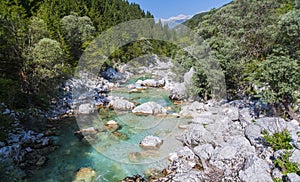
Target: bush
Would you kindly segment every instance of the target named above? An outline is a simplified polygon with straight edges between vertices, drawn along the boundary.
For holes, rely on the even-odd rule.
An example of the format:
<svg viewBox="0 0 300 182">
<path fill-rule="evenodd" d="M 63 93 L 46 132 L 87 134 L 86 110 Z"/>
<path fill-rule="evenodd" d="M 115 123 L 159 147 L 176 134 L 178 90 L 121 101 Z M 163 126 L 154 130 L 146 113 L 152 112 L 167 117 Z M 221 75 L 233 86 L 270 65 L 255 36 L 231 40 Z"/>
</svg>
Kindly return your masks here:
<svg viewBox="0 0 300 182">
<path fill-rule="evenodd" d="M 292 139 L 289 133 L 285 128 L 284 131 L 280 132 L 277 132 L 272 135 L 270 135 L 267 131 L 263 131 L 263 137 L 269 146 L 271 146 L 275 151 L 283 149 L 289 150 L 294 148 L 292 146 L 290 143 L 290 142 Z"/>
<path fill-rule="evenodd" d="M 300 165 L 298 163 L 292 162 L 289 160 L 289 158 L 291 155 L 291 153 L 289 152 L 284 153 L 286 154 L 281 155 L 281 157 L 275 159 L 274 162 L 275 165 L 280 168 L 284 175 L 288 174 L 289 173 L 295 173 L 299 175 L 300 175 Z"/>
</svg>

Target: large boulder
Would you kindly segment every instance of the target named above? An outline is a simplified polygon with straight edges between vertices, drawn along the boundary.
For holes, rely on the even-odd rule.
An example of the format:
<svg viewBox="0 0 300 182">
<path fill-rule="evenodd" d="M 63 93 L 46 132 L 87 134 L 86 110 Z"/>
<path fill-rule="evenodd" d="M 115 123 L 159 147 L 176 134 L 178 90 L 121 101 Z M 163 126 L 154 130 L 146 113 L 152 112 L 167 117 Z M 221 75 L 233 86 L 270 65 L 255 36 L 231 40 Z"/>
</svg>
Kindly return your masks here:
<svg viewBox="0 0 300 182">
<path fill-rule="evenodd" d="M 251 145 L 254 145 L 255 146 L 261 142 L 260 140 L 262 135 L 261 136 L 261 132 L 262 128 L 257 125 L 253 123 L 246 126 L 245 130 L 244 134 L 245 133 L 246 138 L 250 141 Z"/>
<path fill-rule="evenodd" d="M 189 171 L 195 166 L 197 162 L 195 161 L 197 160 L 195 155 L 191 149 L 185 146 L 176 152 L 172 153 L 170 153 L 168 158 L 171 162 L 176 161 L 175 164 L 177 164 L 177 166 L 172 166 L 177 168 L 177 172 L 185 172 Z M 182 162 L 179 162 L 180 161 Z"/>
<path fill-rule="evenodd" d="M 164 87 L 165 85 L 165 80 L 161 79 L 163 80 L 148 79 L 144 80 L 139 80 L 135 83 L 141 85 L 141 86 L 152 87 Z"/>
<path fill-rule="evenodd" d="M 167 110 L 161 106 L 161 105 L 154 102 L 148 102 L 143 104 L 142 104 L 138 106 L 132 110 L 132 113 L 139 115 L 149 115 L 166 114 L 167 112 Z"/>
<path fill-rule="evenodd" d="M 264 160 L 255 156 L 256 155 L 254 155 L 247 157 L 243 168 L 244 169 L 239 172 L 239 176 L 242 181 L 249 182 L 258 181 L 271 182 L 273 181 L 271 176 L 270 173 L 270 168 L 268 163 Z"/>
<path fill-rule="evenodd" d="M 94 112 L 95 110 L 94 111 L 94 106 L 91 104 L 82 104 L 79 106 L 78 113 L 81 114 L 90 114 Z"/>
<path fill-rule="evenodd" d="M 176 83 L 172 84 L 170 87 L 169 85 L 170 93 L 170 99 L 175 100 L 182 100 L 186 99 L 186 88 L 184 83 Z"/>
<path fill-rule="evenodd" d="M 106 79 L 113 82 L 125 79 L 125 77 L 122 73 L 118 72 L 114 69 L 112 68 L 108 68 L 107 70 L 101 73 L 101 76 Z"/>
<path fill-rule="evenodd" d="M 72 182 L 95 182 L 96 174 L 96 173 L 93 169 L 89 168 L 82 168 L 77 172 L 75 180 Z"/>
<path fill-rule="evenodd" d="M 187 104 L 188 105 L 182 106 L 180 113 L 179 111 L 179 115 L 181 116 L 186 117 L 195 117 L 201 113 L 208 110 L 207 106 L 203 103 L 201 103 L 197 101 L 195 101 L 195 102 Z"/>
<path fill-rule="evenodd" d="M 108 105 L 110 107 L 116 110 L 132 110 L 135 106 L 135 104 L 129 101 L 124 99 L 125 98 L 117 97 L 109 96 L 108 98 L 110 101 Z"/>
<path fill-rule="evenodd" d="M 153 136 L 149 135 L 151 136 L 147 136 L 139 143 L 141 144 L 139 144 L 141 148 L 146 149 L 150 149 L 155 150 L 159 149 L 162 144 L 163 144 L 163 139 L 162 141 L 159 137 Z"/>
<path fill-rule="evenodd" d="M 287 181 L 294 182 L 299 182 L 300 180 L 300 176 L 298 174 L 294 173 L 288 173 L 287 176 Z"/>
<path fill-rule="evenodd" d="M 195 146 L 200 144 L 213 143 L 214 139 L 214 136 L 210 133 L 212 132 L 207 131 L 205 127 L 204 129 L 204 126 L 200 124 L 191 124 L 189 127 L 188 132 L 186 132 L 179 138 L 177 138 L 183 142 L 183 143 Z"/>
</svg>

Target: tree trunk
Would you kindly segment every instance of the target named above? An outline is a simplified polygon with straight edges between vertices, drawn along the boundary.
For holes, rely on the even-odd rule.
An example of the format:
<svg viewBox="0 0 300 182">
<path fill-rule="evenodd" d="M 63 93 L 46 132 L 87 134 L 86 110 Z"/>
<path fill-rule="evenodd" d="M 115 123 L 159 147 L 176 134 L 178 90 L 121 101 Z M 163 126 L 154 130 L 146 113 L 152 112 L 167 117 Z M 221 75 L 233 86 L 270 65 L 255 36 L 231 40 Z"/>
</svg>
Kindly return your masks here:
<svg viewBox="0 0 300 182">
<path fill-rule="evenodd" d="M 288 113 L 291 118 L 297 120 L 300 125 L 300 120 L 298 116 L 297 116 L 288 102 L 284 101 L 283 100 L 283 104 Z"/>
</svg>

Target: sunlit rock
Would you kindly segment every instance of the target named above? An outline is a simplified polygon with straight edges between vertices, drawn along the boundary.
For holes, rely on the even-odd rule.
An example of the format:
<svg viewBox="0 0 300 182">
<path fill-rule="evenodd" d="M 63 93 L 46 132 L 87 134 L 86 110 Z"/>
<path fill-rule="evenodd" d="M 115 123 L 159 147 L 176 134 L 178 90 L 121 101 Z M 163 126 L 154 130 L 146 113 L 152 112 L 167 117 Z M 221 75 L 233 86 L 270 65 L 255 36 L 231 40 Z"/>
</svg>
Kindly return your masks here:
<svg viewBox="0 0 300 182">
<path fill-rule="evenodd" d="M 159 137 L 153 136 L 149 135 L 151 136 L 147 136 L 139 143 L 141 144 L 139 144 L 141 148 L 146 149 L 151 149 L 155 150 L 159 149 L 162 144 L 163 144 L 163 139 L 162 141 Z"/>
<path fill-rule="evenodd" d="M 131 111 L 135 114 L 140 115 L 149 115 L 166 114 L 167 112 L 167 110 L 161 106 L 161 105 L 154 102 L 149 102 L 142 104 L 138 106 L 134 109 Z"/>
<path fill-rule="evenodd" d="M 93 169 L 89 168 L 81 168 L 77 173 L 74 181 L 72 182 L 95 182 L 96 174 L 96 173 Z"/>
<path fill-rule="evenodd" d="M 111 131 L 115 131 L 118 130 L 119 126 L 119 124 L 115 121 L 113 120 L 111 120 L 107 122 L 104 126 L 107 130 Z"/>
</svg>

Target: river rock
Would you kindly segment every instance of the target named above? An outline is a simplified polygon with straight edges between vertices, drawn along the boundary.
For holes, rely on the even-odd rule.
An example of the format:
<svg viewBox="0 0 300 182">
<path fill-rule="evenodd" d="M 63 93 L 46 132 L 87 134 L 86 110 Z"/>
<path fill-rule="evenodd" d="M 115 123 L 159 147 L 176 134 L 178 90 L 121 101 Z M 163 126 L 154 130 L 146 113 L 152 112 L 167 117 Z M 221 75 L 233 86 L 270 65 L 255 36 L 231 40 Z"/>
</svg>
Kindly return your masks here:
<svg viewBox="0 0 300 182">
<path fill-rule="evenodd" d="M 128 155 L 129 160 L 132 162 L 137 162 L 143 159 L 142 154 L 139 152 L 130 152 Z"/>
<path fill-rule="evenodd" d="M 191 149 L 185 146 L 176 152 L 174 153 L 170 153 L 168 158 L 172 163 L 172 165 L 167 168 L 172 169 L 170 170 L 175 171 L 178 173 L 185 173 L 190 171 L 194 168 L 197 163 L 197 158 L 196 160 L 195 155 Z"/>
<path fill-rule="evenodd" d="M 167 86 L 169 87 L 168 89 L 170 90 L 170 94 L 169 98 L 172 100 L 183 100 L 187 98 L 186 93 L 186 88 L 184 83 L 174 83 L 174 84 Z"/>
<path fill-rule="evenodd" d="M 114 69 L 112 68 L 108 68 L 107 70 L 101 73 L 101 76 L 106 79 L 113 82 L 120 81 L 125 79 L 125 77 L 122 73 L 118 72 Z"/>
<path fill-rule="evenodd" d="M 82 129 L 79 131 L 74 132 L 77 134 L 88 135 L 94 135 L 98 133 L 99 131 L 99 130 L 93 127 L 88 127 L 90 128 Z"/>
<path fill-rule="evenodd" d="M 142 176 L 138 175 L 136 175 L 132 177 L 127 177 L 120 181 L 121 182 L 145 182 L 148 180 L 145 180 Z"/>
<path fill-rule="evenodd" d="M 111 120 L 107 122 L 104 126 L 107 130 L 111 131 L 115 131 L 118 130 L 119 126 L 119 124 L 115 121 L 113 120 Z"/>
<path fill-rule="evenodd" d="M 90 114 L 94 112 L 94 106 L 90 104 L 82 104 L 79 106 L 78 113 L 81 114 Z"/>
<path fill-rule="evenodd" d="M 138 162 L 144 159 L 151 158 L 156 158 L 160 156 L 158 155 L 160 155 L 158 151 L 152 150 L 147 150 L 145 151 L 137 152 L 133 152 L 129 153 L 128 157 L 131 162 Z"/>
<path fill-rule="evenodd" d="M 124 99 L 125 98 L 117 97 L 109 96 L 108 98 L 110 101 L 108 105 L 110 107 L 111 107 L 116 110 L 132 110 L 135 106 L 135 104 Z"/>
<path fill-rule="evenodd" d="M 112 135 L 110 135 L 114 138 L 115 138 L 119 139 L 124 140 L 128 139 L 128 136 L 125 134 L 121 133 L 117 131 L 112 132 Z"/>
<path fill-rule="evenodd" d="M 149 115 L 166 114 L 167 112 L 167 110 L 161 106 L 161 105 L 154 102 L 148 102 L 143 104 L 142 104 L 138 106 L 132 110 L 132 113 L 139 115 Z"/>
<path fill-rule="evenodd" d="M 72 182 L 95 182 L 96 174 L 96 173 L 93 169 L 89 168 L 82 168 L 77 172 L 75 180 Z"/>
<path fill-rule="evenodd" d="M 180 116 L 185 117 L 196 117 L 201 113 L 205 111 L 207 111 L 207 105 L 206 107 L 204 103 L 201 103 L 197 101 L 195 101 L 195 102 L 187 104 L 187 105 L 182 106 L 181 111 L 179 113 Z"/>
<path fill-rule="evenodd" d="M 153 136 L 149 135 L 151 136 L 147 136 L 139 143 L 141 144 L 139 144 L 141 148 L 145 149 L 156 150 L 160 148 L 160 147 L 163 143 L 163 142 L 159 137 Z"/>
<path fill-rule="evenodd" d="M 201 144 L 210 143 L 214 143 L 214 137 L 210 132 L 205 129 L 203 125 L 195 124 L 191 124 L 189 127 L 188 131 L 186 132 L 180 137 L 178 139 L 182 141 L 183 143 L 191 145 L 191 146 L 195 146 Z"/>
<path fill-rule="evenodd" d="M 139 80 L 135 83 L 138 84 L 142 85 L 140 86 L 153 87 L 164 87 L 165 85 L 165 80 L 159 80 L 151 79 L 148 79 L 144 80 Z"/>
<path fill-rule="evenodd" d="M 128 91 L 130 93 L 142 93 L 142 90 L 139 90 L 135 88 Z"/>
<path fill-rule="evenodd" d="M 45 156 L 41 156 L 43 157 L 40 157 L 36 163 L 36 166 L 41 166 L 45 164 L 47 159 Z"/>
</svg>

